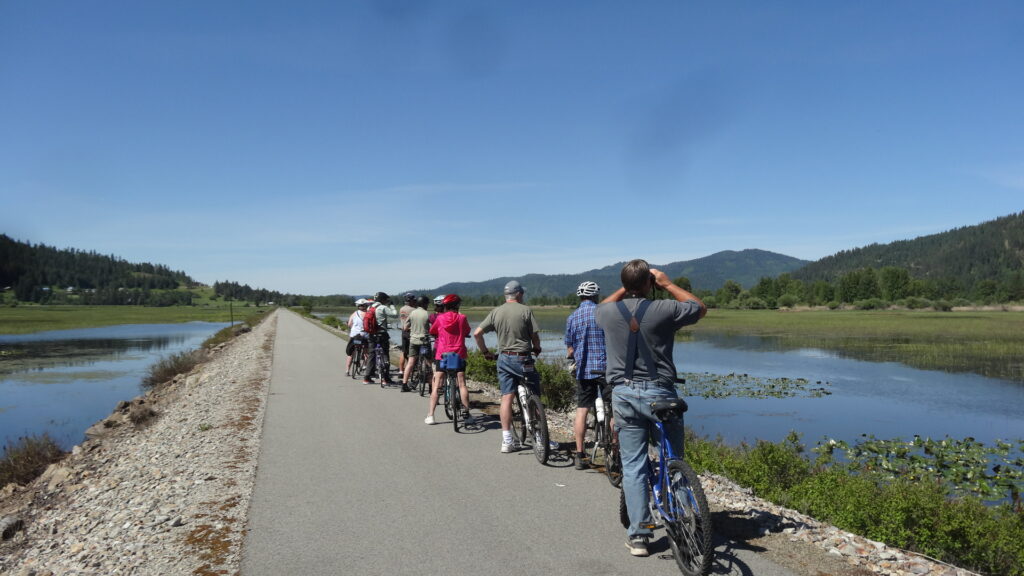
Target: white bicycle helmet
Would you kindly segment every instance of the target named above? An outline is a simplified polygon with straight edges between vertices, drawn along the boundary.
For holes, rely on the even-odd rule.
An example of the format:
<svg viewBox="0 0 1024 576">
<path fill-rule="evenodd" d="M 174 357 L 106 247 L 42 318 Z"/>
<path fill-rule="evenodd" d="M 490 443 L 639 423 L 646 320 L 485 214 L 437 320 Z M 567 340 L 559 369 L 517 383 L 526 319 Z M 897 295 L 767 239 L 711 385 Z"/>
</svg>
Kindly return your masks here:
<svg viewBox="0 0 1024 576">
<path fill-rule="evenodd" d="M 577 296 L 584 297 L 591 297 L 597 295 L 600 291 L 598 284 L 592 281 L 585 281 L 579 285 L 576 292 Z"/>
<path fill-rule="evenodd" d="M 445 294 L 441 294 L 434 297 L 433 302 L 434 304 L 439 306 L 443 305 L 443 302 L 446 296 Z"/>
</svg>

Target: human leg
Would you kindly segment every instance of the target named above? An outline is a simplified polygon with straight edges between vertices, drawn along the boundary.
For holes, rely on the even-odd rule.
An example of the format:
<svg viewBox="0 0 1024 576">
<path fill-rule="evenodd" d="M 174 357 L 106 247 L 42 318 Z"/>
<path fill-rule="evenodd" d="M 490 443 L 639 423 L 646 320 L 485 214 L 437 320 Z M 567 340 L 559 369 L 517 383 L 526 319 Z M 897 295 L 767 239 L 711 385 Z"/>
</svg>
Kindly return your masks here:
<svg viewBox="0 0 1024 576">
<path fill-rule="evenodd" d="M 622 488 L 630 521 L 628 536 L 650 536 L 652 532 L 649 526 L 652 522 L 648 505 L 649 497 L 649 478 L 648 455 L 649 421 L 638 408 L 642 400 L 638 390 L 625 385 L 620 385 L 613 390 L 613 407 L 619 432 L 620 451 L 623 468 Z"/>
</svg>

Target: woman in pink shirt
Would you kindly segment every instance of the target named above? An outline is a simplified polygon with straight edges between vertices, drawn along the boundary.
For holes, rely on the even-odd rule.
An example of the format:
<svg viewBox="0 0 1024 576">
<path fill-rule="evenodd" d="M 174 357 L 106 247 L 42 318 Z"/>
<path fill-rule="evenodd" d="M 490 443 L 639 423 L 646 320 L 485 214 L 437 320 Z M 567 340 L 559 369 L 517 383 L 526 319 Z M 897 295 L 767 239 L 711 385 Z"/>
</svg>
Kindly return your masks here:
<svg viewBox="0 0 1024 576">
<path fill-rule="evenodd" d="M 434 424 L 433 414 L 438 402 L 439 390 L 445 373 L 440 368 L 440 361 L 445 353 L 457 353 L 459 360 L 459 368 L 457 374 L 457 381 L 459 386 L 463 409 L 461 416 L 469 424 L 473 424 L 473 419 L 468 410 L 469 404 L 469 399 L 465 381 L 465 371 L 467 352 L 465 341 L 470 335 L 470 327 L 466 316 L 458 312 L 461 300 L 456 294 L 448 294 L 443 301 L 445 311 L 437 316 L 430 328 L 429 333 L 436 337 L 435 371 L 429 403 L 428 415 L 425 420 L 425 424 Z"/>
</svg>

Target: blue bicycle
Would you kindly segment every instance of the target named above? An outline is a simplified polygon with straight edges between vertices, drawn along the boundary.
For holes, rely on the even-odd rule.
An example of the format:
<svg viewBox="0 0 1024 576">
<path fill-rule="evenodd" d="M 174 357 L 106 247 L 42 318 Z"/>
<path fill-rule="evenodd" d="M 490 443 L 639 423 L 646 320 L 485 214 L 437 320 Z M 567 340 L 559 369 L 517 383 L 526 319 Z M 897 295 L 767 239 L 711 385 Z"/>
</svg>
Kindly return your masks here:
<svg viewBox="0 0 1024 576">
<path fill-rule="evenodd" d="M 688 407 L 682 399 L 651 402 L 651 409 L 656 418 L 654 434 L 657 448 L 652 447 L 648 463 L 650 480 L 649 505 L 655 524 L 662 524 L 666 530 L 677 565 L 685 576 L 704 576 L 710 571 L 713 552 L 711 541 L 712 535 L 710 511 L 698 475 L 684 459 L 682 454 L 676 455 L 667 439 L 663 423 L 670 419 L 681 420 Z M 630 527 L 624 493 L 620 491 L 620 520 L 625 528 Z"/>
</svg>

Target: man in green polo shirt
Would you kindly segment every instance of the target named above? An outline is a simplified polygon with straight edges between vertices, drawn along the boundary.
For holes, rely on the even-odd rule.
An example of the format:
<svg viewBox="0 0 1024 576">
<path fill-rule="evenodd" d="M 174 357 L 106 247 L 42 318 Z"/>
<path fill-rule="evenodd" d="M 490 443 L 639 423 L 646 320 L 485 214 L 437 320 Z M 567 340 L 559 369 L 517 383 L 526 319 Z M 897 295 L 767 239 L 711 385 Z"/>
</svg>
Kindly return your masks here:
<svg viewBox="0 0 1024 576">
<path fill-rule="evenodd" d="M 473 335 L 479 349 L 489 361 L 496 358 L 489 350 L 484 340 L 484 333 L 496 332 L 498 340 L 497 368 L 501 394 L 500 417 L 502 432 L 501 453 L 508 453 L 520 449 L 511 432 L 513 395 L 517 393 L 517 385 L 522 379 L 536 394 L 540 395 L 540 377 L 536 370 L 533 355 L 541 352 L 538 324 L 530 308 L 523 304 L 524 289 L 518 281 L 512 280 L 505 285 L 504 292 L 506 300 L 504 304 L 492 310 L 477 327 Z"/>
</svg>

